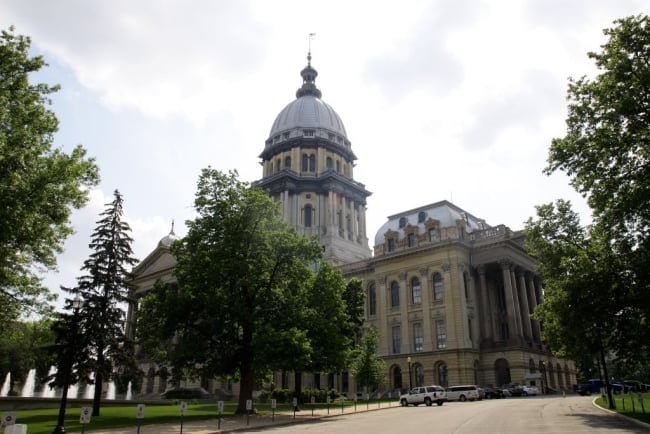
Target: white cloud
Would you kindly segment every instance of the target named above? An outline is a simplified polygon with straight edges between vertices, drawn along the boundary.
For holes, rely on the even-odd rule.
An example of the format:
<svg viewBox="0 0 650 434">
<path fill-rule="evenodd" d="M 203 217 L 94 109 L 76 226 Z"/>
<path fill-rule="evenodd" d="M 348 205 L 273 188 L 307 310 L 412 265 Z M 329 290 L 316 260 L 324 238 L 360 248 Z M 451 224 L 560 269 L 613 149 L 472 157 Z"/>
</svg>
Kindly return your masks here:
<svg viewBox="0 0 650 434">
<path fill-rule="evenodd" d="M 101 167 L 102 181 L 90 205 L 72 218 L 78 233 L 66 243 L 66 253 L 60 257 L 60 273 L 48 277 L 49 285 L 72 284 L 84 259 L 96 217 L 116 187 L 124 194 L 126 213 L 132 226 L 136 256 L 143 258 L 169 230 L 173 218 L 180 234 L 185 220 L 191 217 L 195 185 L 200 169 L 209 165 L 222 170 L 237 169 L 244 180 L 252 181 L 262 176 L 258 158 L 276 114 L 291 101 L 301 82 L 299 72 L 305 66 L 309 32 L 317 33 L 311 47 L 323 100 L 332 105 L 342 118 L 358 159 L 354 177 L 374 193 L 368 200 L 368 231 L 370 240 L 388 215 L 447 198 L 492 224 L 504 224 L 519 230 L 537 205 L 563 196 L 574 200 L 583 214 L 589 215 L 582 199 L 572 191 L 562 173 L 549 178 L 541 174 L 551 140 L 564 134 L 566 79 L 594 73 L 593 63 L 585 54 L 605 43 L 602 31 L 617 18 L 648 10 L 643 0 L 486 1 L 417 0 L 401 3 L 390 1 L 191 1 L 164 0 L 93 2 L 74 0 L 46 2 L 5 0 L 0 27 L 16 24 L 18 33 L 31 35 L 35 52 L 41 53 L 52 66 L 38 77 L 64 86 L 52 106 L 62 124 L 56 141 L 66 147 L 82 142 Z"/>
</svg>

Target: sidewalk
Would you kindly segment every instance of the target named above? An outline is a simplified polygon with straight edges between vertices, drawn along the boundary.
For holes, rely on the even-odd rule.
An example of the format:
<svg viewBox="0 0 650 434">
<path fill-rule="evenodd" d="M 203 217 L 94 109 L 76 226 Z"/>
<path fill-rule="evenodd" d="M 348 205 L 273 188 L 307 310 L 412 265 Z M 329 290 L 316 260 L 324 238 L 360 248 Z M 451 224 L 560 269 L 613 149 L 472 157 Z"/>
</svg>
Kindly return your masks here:
<svg viewBox="0 0 650 434">
<path fill-rule="evenodd" d="M 279 426 L 297 423 L 305 423 L 330 417 L 339 417 L 363 412 L 393 409 L 400 407 L 396 401 L 389 406 L 384 402 L 380 408 L 375 401 L 368 406 L 364 403 L 358 403 L 355 412 L 355 407 L 344 407 L 342 412 L 341 407 L 330 406 L 329 412 L 325 409 L 316 409 L 312 412 L 311 408 L 305 408 L 297 413 L 285 412 L 268 415 L 232 416 L 221 419 L 220 427 L 218 418 L 184 423 L 182 429 L 183 434 L 202 434 L 244 432 L 251 430 L 258 430 L 265 427 Z M 176 434 L 181 432 L 180 419 L 178 424 L 146 425 L 140 426 L 139 434 Z M 109 430 L 96 430 L 89 429 L 84 432 L 90 434 L 134 434 L 137 430 L 137 425 L 132 427 Z"/>
</svg>

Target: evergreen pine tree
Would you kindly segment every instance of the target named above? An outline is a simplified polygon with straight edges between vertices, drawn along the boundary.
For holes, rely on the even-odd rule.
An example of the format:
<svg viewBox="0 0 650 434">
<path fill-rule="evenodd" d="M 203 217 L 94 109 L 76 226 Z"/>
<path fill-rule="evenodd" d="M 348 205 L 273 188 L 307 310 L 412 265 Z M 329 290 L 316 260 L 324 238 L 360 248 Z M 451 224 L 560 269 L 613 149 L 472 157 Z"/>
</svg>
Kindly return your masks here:
<svg viewBox="0 0 650 434">
<path fill-rule="evenodd" d="M 124 307 L 128 293 L 128 283 L 131 277 L 129 269 L 137 263 L 131 247 L 132 239 L 129 234 L 131 230 L 123 215 L 123 197 L 116 189 L 113 202 L 106 204 L 106 210 L 100 214 L 101 218 L 93 232 L 89 246 L 93 251 L 80 270 L 86 274 L 78 278 L 77 286 L 71 289 L 62 288 L 66 291 L 79 294 L 84 301 L 80 312 L 82 326 L 85 333 L 84 345 L 87 345 L 91 356 L 86 362 L 86 366 L 80 369 L 94 373 L 93 416 L 99 416 L 103 383 L 115 378 L 115 365 L 133 358 L 131 343 L 127 341 L 124 329 L 125 316 Z M 126 363 L 127 366 L 134 367 L 135 363 Z"/>
</svg>

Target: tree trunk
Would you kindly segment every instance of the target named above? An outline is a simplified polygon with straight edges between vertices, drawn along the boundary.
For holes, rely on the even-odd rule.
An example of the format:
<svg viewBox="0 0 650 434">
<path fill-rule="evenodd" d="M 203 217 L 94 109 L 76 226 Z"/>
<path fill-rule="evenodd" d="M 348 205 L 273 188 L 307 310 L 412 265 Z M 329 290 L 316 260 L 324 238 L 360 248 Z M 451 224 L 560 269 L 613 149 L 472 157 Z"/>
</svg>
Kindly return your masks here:
<svg viewBox="0 0 650 434">
<path fill-rule="evenodd" d="M 600 348 L 600 357 L 603 369 L 603 373 L 606 387 L 609 404 L 609 409 L 616 410 L 616 405 L 613 398 L 611 385 L 609 381 L 608 373 L 605 359 L 605 355 L 604 350 L 601 343 Z"/>
<path fill-rule="evenodd" d="M 93 405 L 93 409 L 92 416 L 100 416 L 100 412 L 101 398 L 103 386 L 103 375 L 102 373 L 104 365 L 104 357 L 103 353 L 104 349 L 103 346 L 97 346 L 97 364 L 94 381 L 95 381 L 94 388 Z"/>
<path fill-rule="evenodd" d="M 251 401 L 255 382 L 255 375 L 253 365 L 254 355 L 254 351 L 252 347 L 252 330 L 250 326 L 244 325 L 242 332 L 243 346 L 241 356 L 240 372 L 241 376 L 240 381 L 240 391 L 238 405 L 236 412 L 236 414 L 247 414 L 246 401 L 250 399 Z"/>
</svg>

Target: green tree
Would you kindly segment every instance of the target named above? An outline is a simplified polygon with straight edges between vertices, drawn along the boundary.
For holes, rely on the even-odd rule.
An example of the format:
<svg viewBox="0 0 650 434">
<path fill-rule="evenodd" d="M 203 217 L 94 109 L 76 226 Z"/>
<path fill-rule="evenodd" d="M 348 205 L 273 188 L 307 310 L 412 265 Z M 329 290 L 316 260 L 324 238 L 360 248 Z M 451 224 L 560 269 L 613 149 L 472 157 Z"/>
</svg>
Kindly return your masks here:
<svg viewBox="0 0 650 434">
<path fill-rule="evenodd" d="M 133 256 L 131 245 L 133 241 L 129 234 L 131 229 L 124 219 L 123 196 L 115 189 L 113 202 L 107 204 L 91 237 L 90 249 L 93 251 L 80 270 L 88 273 L 78 278 L 76 288 L 61 288 L 72 294 L 79 294 L 83 301 L 79 314 L 81 318 L 81 328 L 84 332 L 82 345 L 86 347 L 90 356 L 81 364 L 83 372 L 94 372 L 94 382 L 93 415 L 99 417 L 103 382 L 113 380 L 117 362 L 122 363 L 122 369 L 136 365 L 125 361 L 133 358 L 132 347 L 124 332 L 125 313 L 123 307 L 127 300 L 129 288 L 128 283 L 131 279 L 130 268 L 138 262 Z"/>
<path fill-rule="evenodd" d="M 360 346 L 355 353 L 350 366 L 352 372 L 356 379 L 358 386 L 363 387 L 369 392 L 378 388 L 385 374 L 386 369 L 385 362 L 377 356 L 378 338 L 378 332 L 376 328 L 372 326 L 366 329 Z"/>
<path fill-rule="evenodd" d="M 603 31 L 609 40 L 602 46 L 602 52 L 588 54 L 594 61 L 600 73 L 592 79 L 585 77 L 570 80 L 568 91 L 567 135 L 553 140 L 548 159 L 547 174 L 559 170 L 568 174 L 575 189 L 586 197 L 603 243 L 608 242 L 616 253 L 617 263 L 625 273 L 616 273 L 620 280 L 617 295 L 619 299 L 617 315 L 628 322 L 625 335 L 621 334 L 613 349 L 619 357 L 650 358 L 650 210 L 650 19 L 646 14 L 617 20 L 614 27 Z M 600 298 L 605 302 L 609 297 Z"/>
<path fill-rule="evenodd" d="M 47 106 L 51 104 L 49 96 L 58 90 L 58 86 L 29 83 L 29 76 L 46 65 L 42 57 L 30 57 L 29 52 L 31 42 L 29 37 L 15 35 L 13 27 L 7 31 L 3 30 L 0 39 L 0 223 L 0 303 L 3 307 L 3 314 L 0 318 L 0 330 L 23 313 L 40 312 L 47 309 L 54 296 L 42 284 L 38 271 L 55 269 L 56 254 L 62 252 L 64 240 L 74 231 L 69 222 L 72 209 L 84 207 L 88 199 L 88 189 L 99 182 L 98 170 L 93 159 L 87 159 L 84 147 L 78 146 L 68 155 L 61 149 L 53 149 L 54 134 L 59 130 L 56 115 Z"/>
<path fill-rule="evenodd" d="M 4 334 L 0 335 L 0 378 L 4 379 L 7 373 L 11 372 L 11 379 L 10 390 L 17 393 L 12 386 L 16 382 L 23 382 L 29 369 L 36 369 L 37 378 L 43 383 L 46 379 L 50 366 L 54 365 L 55 357 L 46 348 L 54 343 L 54 336 L 50 329 L 51 323 L 49 319 L 30 322 L 13 322 Z"/>
<path fill-rule="evenodd" d="M 225 174 L 207 167 L 200 175 L 195 199 L 196 219 L 187 222 L 188 234 L 170 247 L 177 261 L 174 272 L 179 285 L 159 285 L 143 299 L 139 313 L 138 336 L 149 354 L 191 375 L 204 377 L 231 376 L 240 379 L 240 394 L 237 412 L 243 413 L 246 408 L 246 400 L 251 399 L 256 380 L 291 357 L 304 358 L 309 344 L 305 332 L 296 325 L 305 290 L 304 285 L 312 279 L 311 265 L 320 258 L 321 248 L 315 240 L 298 235 L 279 215 L 276 203 L 263 191 L 238 180 L 236 172 Z"/>
<path fill-rule="evenodd" d="M 348 304 L 346 297 L 354 303 L 359 299 L 358 294 L 353 294 L 358 285 L 357 280 L 346 283 L 340 271 L 335 269 L 329 263 L 321 262 L 312 283 L 306 287 L 306 299 L 294 326 L 305 331 L 308 345 L 308 352 L 303 359 L 289 359 L 289 368 L 295 372 L 295 396 L 300 402 L 302 395 L 302 372 L 338 372 L 344 369 L 355 346 L 355 339 L 358 328 L 357 324 L 362 321 L 363 310 L 359 311 L 357 305 Z"/>
<path fill-rule="evenodd" d="M 537 220 L 529 219 L 526 225 L 526 250 L 537 259 L 537 271 L 544 283 L 544 302 L 536 307 L 534 317 L 543 323 L 542 338 L 557 356 L 581 360 L 585 355 L 600 358 L 607 379 L 606 352 L 619 350 L 618 343 L 628 318 L 625 314 L 627 300 L 620 295 L 627 284 L 626 272 L 620 258 L 599 226 L 584 227 L 580 225 L 579 216 L 572 210 L 570 202 L 559 200 L 554 204 L 537 206 Z"/>
</svg>

